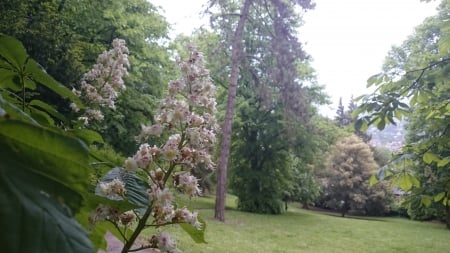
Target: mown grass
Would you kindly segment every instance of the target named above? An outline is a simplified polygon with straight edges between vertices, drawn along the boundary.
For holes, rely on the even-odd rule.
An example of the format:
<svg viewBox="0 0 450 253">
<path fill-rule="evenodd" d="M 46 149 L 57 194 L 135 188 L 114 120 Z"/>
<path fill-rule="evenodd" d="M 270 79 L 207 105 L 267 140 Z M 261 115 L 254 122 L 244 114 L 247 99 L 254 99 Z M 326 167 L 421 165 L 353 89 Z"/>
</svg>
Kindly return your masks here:
<svg viewBox="0 0 450 253">
<path fill-rule="evenodd" d="M 235 198 L 231 196 L 227 200 L 226 222 L 222 223 L 214 220 L 214 198 L 200 198 L 193 202 L 191 207 L 199 210 L 200 215 L 207 222 L 206 237 L 208 244 L 197 244 L 186 234 L 177 227 L 170 228 L 171 232 L 178 240 L 178 247 L 187 253 L 199 253 L 205 252 L 221 253 L 254 252 L 293 253 L 304 252 L 325 253 L 374 252 L 416 253 L 445 252 L 450 252 L 450 231 L 446 230 L 444 224 L 411 221 L 403 218 L 344 218 L 317 212 L 304 210 L 293 206 L 289 207 L 289 211 L 281 215 L 262 215 L 236 211 L 234 203 Z"/>
</svg>

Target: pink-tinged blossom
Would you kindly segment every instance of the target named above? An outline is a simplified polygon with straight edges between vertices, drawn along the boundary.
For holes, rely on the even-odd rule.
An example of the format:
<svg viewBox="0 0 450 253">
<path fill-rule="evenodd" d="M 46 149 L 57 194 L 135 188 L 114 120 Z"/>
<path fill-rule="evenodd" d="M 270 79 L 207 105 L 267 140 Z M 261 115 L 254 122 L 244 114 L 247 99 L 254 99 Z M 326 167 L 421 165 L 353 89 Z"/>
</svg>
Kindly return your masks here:
<svg viewBox="0 0 450 253">
<path fill-rule="evenodd" d="M 198 180 L 197 178 L 193 176 L 188 172 L 181 172 L 177 174 L 176 173 L 174 183 L 175 187 L 186 194 L 190 197 L 196 196 L 201 194 L 201 190 L 199 189 Z"/>
<path fill-rule="evenodd" d="M 175 210 L 175 217 L 174 219 L 178 222 L 185 222 L 190 224 L 197 229 L 200 230 L 202 229 L 202 225 L 200 221 L 198 219 L 198 213 L 196 212 L 192 212 L 185 207 L 183 207 L 183 208 Z"/>
<path fill-rule="evenodd" d="M 118 210 L 114 208 L 101 204 L 99 204 L 96 208 L 96 209 L 91 212 L 88 217 L 89 223 L 93 226 L 96 222 L 109 220 L 112 221 L 117 221 L 119 220 L 119 216 L 120 214 Z"/>
<path fill-rule="evenodd" d="M 119 215 L 119 220 L 122 226 L 129 227 L 133 225 L 137 218 L 137 217 L 134 211 L 130 210 L 131 211 L 127 211 Z"/>
<path fill-rule="evenodd" d="M 202 125 L 205 121 L 201 116 L 195 114 L 191 114 L 189 118 L 189 122 L 188 122 L 190 127 L 198 127 Z"/>
<path fill-rule="evenodd" d="M 156 235 L 157 241 L 157 245 L 158 249 L 162 252 L 173 253 L 178 253 L 179 251 L 176 246 L 176 243 L 174 239 L 172 239 L 168 233 L 164 231 Z"/>
<path fill-rule="evenodd" d="M 137 171 L 138 167 L 136 160 L 132 157 L 128 157 L 125 161 L 123 167 L 129 172 L 133 172 Z"/>
<path fill-rule="evenodd" d="M 150 179 L 149 183 L 150 185 L 155 184 L 161 187 L 162 187 L 164 182 L 163 181 L 163 180 L 165 176 L 165 172 L 160 168 L 155 169 L 157 170 L 152 170 L 150 173 Z"/>
<path fill-rule="evenodd" d="M 103 196 L 110 197 L 123 197 L 126 191 L 125 186 L 125 185 L 120 179 L 116 178 L 112 181 L 107 183 L 104 182 L 100 182 L 99 186 L 100 192 Z"/>
<path fill-rule="evenodd" d="M 156 146 L 151 147 L 149 144 L 145 143 L 140 145 L 139 149 L 135 155 L 134 154 L 133 158 L 136 162 L 138 168 L 146 169 L 153 160 L 159 155 L 160 151 Z"/>
<path fill-rule="evenodd" d="M 120 39 L 115 39 L 112 44 L 113 48 L 111 50 L 103 52 L 98 58 L 92 69 L 83 75 L 80 85 L 80 90 L 72 89 L 73 93 L 84 100 L 88 108 L 90 109 L 78 119 L 85 121 L 84 122 L 86 126 L 89 120 L 93 119 L 99 121 L 103 120 L 103 115 L 97 112 L 93 113 L 88 111 L 90 110 L 99 111 L 98 109 L 93 109 L 93 108 L 108 107 L 115 110 L 115 102 L 120 92 L 126 89 L 123 79 L 128 73 L 127 69 L 129 66 L 128 55 L 128 49 L 125 44 L 125 41 Z M 79 111 L 78 107 L 70 106 L 75 112 Z"/>
</svg>

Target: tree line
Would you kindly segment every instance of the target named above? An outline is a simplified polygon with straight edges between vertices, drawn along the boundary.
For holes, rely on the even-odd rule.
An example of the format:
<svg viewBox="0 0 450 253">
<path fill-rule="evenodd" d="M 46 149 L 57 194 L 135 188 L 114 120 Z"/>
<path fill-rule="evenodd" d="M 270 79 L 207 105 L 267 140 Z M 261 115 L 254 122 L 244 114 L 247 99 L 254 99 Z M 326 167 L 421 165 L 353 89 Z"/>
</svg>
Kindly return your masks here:
<svg viewBox="0 0 450 253">
<path fill-rule="evenodd" d="M 203 192 L 216 194 L 215 219 L 225 221 L 225 199 L 227 192 L 238 196 L 238 209 L 244 211 L 276 214 L 283 213 L 289 201 L 300 202 L 305 208 L 312 207 L 336 210 L 343 216 L 350 212 L 368 215 L 386 215 L 393 211 L 403 212 L 415 219 L 444 219 L 450 227 L 448 165 L 448 120 L 449 110 L 448 59 L 449 47 L 448 2 L 442 1 L 437 15 L 429 18 L 400 46 L 393 47 L 386 58 L 382 72 L 369 78 L 368 83 L 377 87 L 375 93 L 352 99 L 345 110 L 341 100 L 334 120 L 319 114 L 318 107 L 330 102 L 311 65 L 313 57 L 303 50 L 297 31 L 305 11 L 314 11 L 314 2 L 307 0 L 288 1 L 274 0 L 209 1 L 206 12 L 210 17 L 210 29 L 198 29 L 188 36 L 178 36 L 173 41 L 168 40 L 169 25 L 159 9 L 150 2 L 141 0 L 109 1 L 12 1 L 0 2 L 0 33 L 19 39 L 30 58 L 37 63 L 30 75 L 40 75 L 31 82 L 22 82 L 21 90 L 15 86 L 18 82 L 6 67 L 11 61 L 3 49 L 0 82 L 1 108 L 10 117 L 30 117 L 35 122 L 61 129 L 77 129 L 76 116 L 69 103 L 83 104 L 59 86 L 63 86 L 68 90 L 81 89 L 79 81 L 95 62 L 97 55 L 108 49 L 115 38 L 122 38 L 128 46 L 130 67 L 125 82 L 127 89 L 121 92 L 113 108 L 103 109 L 104 120 L 100 123 L 91 122 L 88 131 L 74 135 L 88 144 L 90 152 L 101 159 L 89 163 L 82 174 L 94 186 L 101 179 L 100 175 L 123 163 L 139 146 L 138 140 L 144 126 L 158 124 L 157 116 L 162 110 L 159 101 L 170 93 L 166 85 L 179 75 L 176 59 L 186 57 L 186 45 L 196 45 L 202 53 L 211 79 L 216 86 L 217 121 L 222 127 L 212 158 L 218 164 L 214 173 L 201 165 L 190 168 Z M 386 150 L 370 146 L 370 137 L 364 132 L 370 124 L 382 129 L 387 125 L 406 118 L 408 122 L 406 145 L 391 157 Z M 26 116 L 7 108 L 9 103 L 16 103 L 18 96 L 22 98 L 19 108 Z M 72 203 L 68 206 L 76 214 L 79 203 Z M 394 196 L 393 186 L 402 190 L 401 196 Z M 157 142 L 156 137 L 150 137 L 151 141 Z"/>
</svg>

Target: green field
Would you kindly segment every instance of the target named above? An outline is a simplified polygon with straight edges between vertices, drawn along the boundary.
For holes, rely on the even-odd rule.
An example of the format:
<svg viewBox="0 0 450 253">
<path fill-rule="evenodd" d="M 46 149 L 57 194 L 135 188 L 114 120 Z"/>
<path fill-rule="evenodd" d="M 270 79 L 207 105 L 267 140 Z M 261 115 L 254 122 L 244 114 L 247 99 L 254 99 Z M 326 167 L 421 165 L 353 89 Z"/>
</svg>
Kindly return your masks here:
<svg viewBox="0 0 450 253">
<path fill-rule="evenodd" d="M 178 227 L 174 227 L 172 233 L 178 239 L 178 247 L 186 253 L 214 252 L 212 253 L 256 252 L 291 253 L 306 252 L 340 252 L 344 253 L 353 252 L 378 252 L 411 253 L 450 252 L 450 231 L 446 231 L 444 224 L 411 221 L 403 218 L 366 218 L 358 217 L 344 218 L 324 213 L 304 210 L 290 205 L 288 212 L 281 215 L 264 215 L 241 212 L 234 210 L 234 197 L 229 197 L 225 223 L 218 222 L 213 219 L 214 213 L 213 198 L 200 198 L 190 205 L 194 208 L 198 208 L 200 215 L 207 221 L 206 238 L 208 244 L 196 244 L 182 231 Z"/>
</svg>

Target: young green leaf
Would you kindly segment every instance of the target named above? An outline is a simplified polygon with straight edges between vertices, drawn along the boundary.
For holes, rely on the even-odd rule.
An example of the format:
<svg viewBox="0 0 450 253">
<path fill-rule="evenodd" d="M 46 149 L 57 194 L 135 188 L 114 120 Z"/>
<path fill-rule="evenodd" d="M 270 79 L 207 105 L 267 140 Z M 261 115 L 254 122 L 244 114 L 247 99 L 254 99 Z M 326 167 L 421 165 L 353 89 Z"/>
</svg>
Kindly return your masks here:
<svg viewBox="0 0 450 253">
<path fill-rule="evenodd" d="M 439 156 L 433 153 L 429 152 L 428 152 L 423 155 L 423 161 L 428 164 L 431 164 L 433 162 L 440 161 L 440 160 Z"/>
</svg>

